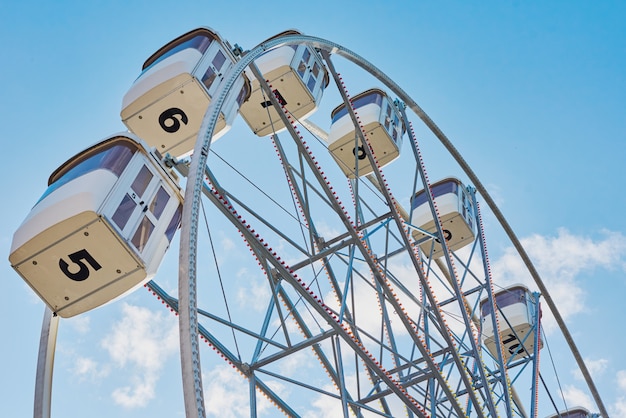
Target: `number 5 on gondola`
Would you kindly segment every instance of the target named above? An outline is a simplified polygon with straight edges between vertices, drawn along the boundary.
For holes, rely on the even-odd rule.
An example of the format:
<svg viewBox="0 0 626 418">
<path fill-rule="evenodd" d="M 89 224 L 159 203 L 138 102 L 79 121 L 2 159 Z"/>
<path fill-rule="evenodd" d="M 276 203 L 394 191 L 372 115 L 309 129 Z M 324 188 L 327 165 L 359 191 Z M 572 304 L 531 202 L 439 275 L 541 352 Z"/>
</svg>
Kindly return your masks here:
<svg viewBox="0 0 626 418">
<path fill-rule="evenodd" d="M 180 222 L 182 201 L 179 187 L 153 151 L 149 150 L 141 140 L 127 133 L 112 136 L 74 156 L 60 167 L 50 176 L 48 188 L 15 233 L 9 258 L 13 267 L 54 312 L 63 317 L 69 317 L 85 312 L 126 294 L 147 281 L 154 275 Z"/>
</svg>

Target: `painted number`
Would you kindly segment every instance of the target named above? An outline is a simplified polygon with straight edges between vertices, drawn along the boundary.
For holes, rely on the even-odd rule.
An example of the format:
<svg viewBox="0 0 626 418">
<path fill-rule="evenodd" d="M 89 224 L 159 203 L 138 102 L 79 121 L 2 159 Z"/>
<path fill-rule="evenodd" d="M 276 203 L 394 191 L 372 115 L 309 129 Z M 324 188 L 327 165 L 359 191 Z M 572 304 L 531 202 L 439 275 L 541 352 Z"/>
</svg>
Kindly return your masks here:
<svg viewBox="0 0 626 418">
<path fill-rule="evenodd" d="M 517 343 L 512 345 L 508 347 L 507 348 L 510 354 L 518 354 L 522 352 L 523 351 L 520 347 L 520 343 L 519 342 Z M 517 339 L 514 335 L 510 334 L 509 334 L 507 339 L 502 341 L 505 346 L 510 343 L 517 340 Z"/>
<path fill-rule="evenodd" d="M 186 114 L 180 109 L 175 107 L 165 110 L 159 117 L 159 124 L 163 130 L 169 133 L 174 133 L 178 131 L 181 126 L 181 122 L 186 125 L 188 122 L 188 118 Z"/>
<path fill-rule="evenodd" d="M 88 265 L 92 267 L 96 271 L 101 269 L 101 265 L 92 257 L 86 249 L 83 249 L 69 255 L 68 256 L 71 262 L 78 267 L 78 271 L 74 272 L 70 271 L 70 266 L 63 258 L 59 259 L 59 266 L 62 272 L 70 279 L 76 281 L 84 281 L 89 277 L 90 273 Z M 76 270 L 75 266 L 72 270 Z"/>
<path fill-rule="evenodd" d="M 367 156 L 364 149 L 364 146 L 358 146 L 358 150 L 357 148 L 353 149 L 353 154 L 360 160 L 362 160 L 366 158 Z"/>
</svg>

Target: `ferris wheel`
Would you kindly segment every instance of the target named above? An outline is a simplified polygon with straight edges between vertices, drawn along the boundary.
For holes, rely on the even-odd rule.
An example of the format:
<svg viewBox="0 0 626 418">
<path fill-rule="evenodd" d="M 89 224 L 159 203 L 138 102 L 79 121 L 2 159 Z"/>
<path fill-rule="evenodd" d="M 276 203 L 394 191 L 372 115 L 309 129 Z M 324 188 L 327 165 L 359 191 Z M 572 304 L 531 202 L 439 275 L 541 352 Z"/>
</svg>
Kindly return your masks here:
<svg viewBox="0 0 626 418">
<path fill-rule="evenodd" d="M 540 353 L 544 345 L 541 323 L 541 304 L 545 302 L 570 337 L 541 279 L 485 188 L 445 136 L 407 93 L 375 66 L 340 44 L 286 30 L 247 51 L 228 43 L 210 28 L 198 28 L 170 41 L 146 61 L 140 75 L 123 98 L 121 117 L 130 132 L 113 135 L 70 159 L 50 177 L 49 188 L 15 235 L 10 263 L 49 306 L 42 333 L 34 414 L 48 415 L 57 319 L 81 314 L 144 285 L 178 315 L 186 416 L 206 417 L 201 361 L 215 351 L 240 377 L 242 391 L 248 393 L 249 416 L 257 416 L 259 405 L 266 400 L 287 416 L 304 416 L 315 402 L 333 416 L 382 417 L 508 417 L 567 416 L 553 400 L 556 393 L 543 380 Z M 499 220 L 537 283 L 539 293 L 521 284 L 501 287 L 491 271 L 483 209 Z M 170 295 L 158 285 L 157 268 L 180 224 L 179 295 Z M 569 341 L 602 416 L 608 416 L 573 342 Z M 434 142 L 442 143 L 448 155 L 443 159 L 428 156 Z M 599 416 L 579 408 L 569 411 L 586 417 Z M 41 279 L 43 273 L 70 285 Z M 67 201 L 80 203 L 67 210 Z"/>
</svg>

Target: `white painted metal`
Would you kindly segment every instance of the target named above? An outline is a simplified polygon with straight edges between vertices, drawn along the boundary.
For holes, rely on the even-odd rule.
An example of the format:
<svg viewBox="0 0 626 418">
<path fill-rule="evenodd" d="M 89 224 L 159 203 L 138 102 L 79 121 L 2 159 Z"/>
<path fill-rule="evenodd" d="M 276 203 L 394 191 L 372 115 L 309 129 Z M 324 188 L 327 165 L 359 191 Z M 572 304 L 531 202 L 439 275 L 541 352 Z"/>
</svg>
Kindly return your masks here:
<svg viewBox="0 0 626 418">
<path fill-rule="evenodd" d="M 50 418 L 51 414 L 52 385 L 53 381 L 53 373 L 55 352 L 59 321 L 59 318 L 46 306 L 43 318 L 38 357 L 35 388 L 34 407 L 34 418 Z"/>
<path fill-rule="evenodd" d="M 51 176 L 49 188 L 14 234 L 9 260 L 14 268 L 52 310 L 61 317 L 71 317 L 98 307 L 130 292 L 154 276 L 169 245 L 171 237 L 180 219 L 182 197 L 178 186 L 154 155 L 138 138 L 123 133 L 109 137 L 72 158 Z"/>
<path fill-rule="evenodd" d="M 191 153 L 204 114 L 225 75 L 235 62 L 235 57 L 230 48 L 217 33 L 207 28 L 198 28 L 187 33 L 167 44 L 146 61 L 142 72 L 125 95 L 122 103 L 121 118 L 130 131 L 138 135 L 163 154 L 168 153 L 175 156 L 182 156 Z M 219 121 L 212 139 L 216 140 L 229 130 L 241 104 L 249 96 L 249 81 L 243 76 L 237 80 L 235 89 L 240 93 L 235 95 L 221 108 Z"/>
<path fill-rule="evenodd" d="M 363 130 L 380 167 L 384 166 L 396 159 L 399 155 L 405 128 L 400 118 L 398 110 L 384 91 L 377 89 L 371 89 L 354 96 L 351 100 Z M 367 158 L 362 141 L 357 139 L 354 122 L 343 103 L 333 110 L 331 115 L 333 119 L 328 136 L 328 149 L 346 176 L 350 178 L 360 177 L 373 172 L 374 168 Z M 343 112 L 343 116 L 337 115 Z"/>
<path fill-rule="evenodd" d="M 328 75 L 319 55 L 314 49 L 304 44 L 298 45 L 285 45 L 268 51 L 255 60 L 255 64 L 274 93 L 278 95 L 280 102 L 294 119 L 303 121 L 316 111 L 324 90 L 328 82 Z M 252 81 L 252 92 L 248 100 L 241 105 L 240 113 L 253 132 L 259 136 L 265 136 L 286 130 L 283 122 L 256 78 L 248 67 L 246 73 Z M 274 38 L 290 34 L 299 34 L 299 31 L 292 30 L 278 34 Z"/>
</svg>

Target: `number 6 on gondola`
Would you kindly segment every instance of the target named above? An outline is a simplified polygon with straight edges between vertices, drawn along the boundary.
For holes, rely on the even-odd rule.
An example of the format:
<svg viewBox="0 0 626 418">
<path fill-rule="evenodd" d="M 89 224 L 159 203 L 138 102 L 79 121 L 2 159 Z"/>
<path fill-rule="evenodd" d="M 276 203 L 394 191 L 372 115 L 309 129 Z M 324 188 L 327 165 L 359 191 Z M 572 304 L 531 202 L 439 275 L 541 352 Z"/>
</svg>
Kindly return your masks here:
<svg viewBox="0 0 626 418">
<path fill-rule="evenodd" d="M 142 138 L 161 153 L 179 156 L 189 154 L 193 149 L 200 126 L 205 113 L 226 74 L 236 61 L 228 44 L 215 32 L 207 28 L 198 28 L 178 37 L 161 48 L 144 63 L 141 73 L 123 98 L 121 117 L 123 122 L 129 130 Z M 250 96 L 250 81 L 243 75 L 236 82 L 234 89 L 238 94 L 227 99 L 222 108 L 211 140 L 216 140 L 229 130 L 240 106 Z"/>
<path fill-rule="evenodd" d="M 50 175 L 48 188 L 14 235 L 9 259 L 13 267 L 54 312 L 63 317 L 69 317 L 85 312 L 126 294 L 147 281 L 154 275 L 181 219 L 182 198 L 179 187 L 153 151 L 149 150 L 141 140 L 127 133 L 112 136 L 74 156 Z"/>
</svg>

